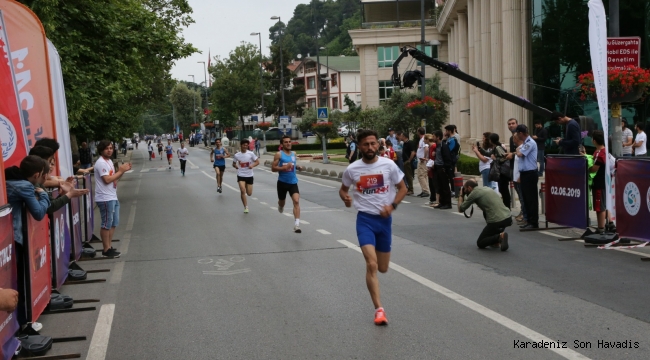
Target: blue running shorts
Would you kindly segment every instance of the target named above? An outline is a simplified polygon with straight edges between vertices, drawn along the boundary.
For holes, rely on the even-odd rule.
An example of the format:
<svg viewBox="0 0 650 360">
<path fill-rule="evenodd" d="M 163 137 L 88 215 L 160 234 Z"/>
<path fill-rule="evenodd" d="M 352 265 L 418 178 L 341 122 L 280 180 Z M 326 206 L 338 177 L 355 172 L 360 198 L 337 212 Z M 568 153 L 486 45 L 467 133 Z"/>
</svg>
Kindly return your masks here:
<svg viewBox="0 0 650 360">
<path fill-rule="evenodd" d="M 384 218 L 379 215 L 374 215 L 362 212 L 358 212 L 357 216 L 356 227 L 357 235 L 360 247 L 367 245 L 373 245 L 378 252 L 391 252 L 392 232 L 392 217 Z"/>
</svg>

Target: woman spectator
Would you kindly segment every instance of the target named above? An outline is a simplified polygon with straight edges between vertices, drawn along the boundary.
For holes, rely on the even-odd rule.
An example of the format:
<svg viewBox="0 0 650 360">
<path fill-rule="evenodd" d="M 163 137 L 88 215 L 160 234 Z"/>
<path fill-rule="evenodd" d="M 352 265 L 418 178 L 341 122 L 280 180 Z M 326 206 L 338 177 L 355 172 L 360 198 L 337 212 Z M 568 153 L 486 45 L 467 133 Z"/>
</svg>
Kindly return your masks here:
<svg viewBox="0 0 650 360">
<path fill-rule="evenodd" d="M 493 147 L 492 159 L 496 161 L 500 167 L 505 165 L 509 166 L 509 160 L 507 156 L 507 151 L 499 141 L 499 135 L 495 133 L 491 133 L 489 137 L 490 142 Z M 510 181 L 510 176 L 505 175 L 501 174 L 498 183 L 498 189 L 501 194 L 503 202 L 506 207 L 510 209 L 511 201 L 510 191 L 509 187 Z"/>
<path fill-rule="evenodd" d="M 483 135 L 482 144 L 478 143 L 472 147 L 473 152 L 474 152 L 479 160 L 479 166 L 478 164 L 479 171 L 482 177 L 483 185 L 491 188 L 498 192 L 497 186 L 497 182 L 490 181 L 489 178 L 490 166 L 493 161 L 491 157 L 494 150 L 494 146 L 492 144 L 489 139 L 491 134 L 490 132 L 484 132 Z"/>
<path fill-rule="evenodd" d="M 428 205 L 432 207 L 438 206 L 438 202 L 439 194 L 437 190 L 434 176 L 435 174 L 433 167 L 433 162 L 435 158 L 436 150 L 437 145 L 432 134 L 426 134 L 424 138 L 424 142 L 428 145 L 428 150 L 427 173 L 430 192 L 430 196 Z"/>
</svg>

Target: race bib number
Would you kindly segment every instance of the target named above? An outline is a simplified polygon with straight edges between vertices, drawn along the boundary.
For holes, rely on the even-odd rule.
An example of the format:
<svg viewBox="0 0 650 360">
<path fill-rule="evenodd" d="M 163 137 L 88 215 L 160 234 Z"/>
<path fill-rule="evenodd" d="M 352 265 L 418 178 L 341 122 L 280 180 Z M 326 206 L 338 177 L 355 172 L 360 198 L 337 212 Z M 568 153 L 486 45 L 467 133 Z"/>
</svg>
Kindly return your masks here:
<svg viewBox="0 0 650 360">
<path fill-rule="evenodd" d="M 294 164 L 293 162 L 288 164 L 290 164 L 290 166 L 288 170 L 285 171 L 290 172 L 292 172 L 294 169 Z"/>
<path fill-rule="evenodd" d="M 383 174 L 379 173 L 380 174 L 373 174 L 361 175 L 358 184 L 357 182 L 357 187 L 360 192 L 367 193 L 374 193 L 381 189 L 384 189 L 384 179 Z"/>
<path fill-rule="evenodd" d="M 243 168 L 249 168 L 250 163 L 248 162 L 240 162 L 240 167 Z"/>
</svg>

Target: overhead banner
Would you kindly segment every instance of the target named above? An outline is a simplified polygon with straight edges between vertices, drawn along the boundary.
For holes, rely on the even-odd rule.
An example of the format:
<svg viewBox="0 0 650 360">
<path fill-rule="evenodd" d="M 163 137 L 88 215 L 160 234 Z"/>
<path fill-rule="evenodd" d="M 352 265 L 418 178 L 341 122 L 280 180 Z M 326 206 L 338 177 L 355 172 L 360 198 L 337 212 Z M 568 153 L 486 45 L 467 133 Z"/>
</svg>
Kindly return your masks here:
<svg viewBox="0 0 650 360">
<path fill-rule="evenodd" d="M 616 206 L 618 210 L 617 217 L 617 229 L 620 237 L 630 238 L 645 241 L 650 241 L 650 231 L 648 231 L 648 221 L 650 218 L 650 159 L 633 158 L 631 159 L 621 159 L 617 161 L 616 182 Z"/>
<path fill-rule="evenodd" d="M 2 231 L 0 234 L 0 288 L 7 289 L 17 289 L 17 275 L 13 231 Z M 5 360 L 11 359 L 20 344 L 14 335 L 19 328 L 16 310 L 12 312 L 0 311 L 0 359 Z M 11 209 L 8 205 L 0 204 L 0 229 L 13 229 L 12 221 Z M 5 193 L 4 182 L 0 182 L 0 192 Z"/>
<path fill-rule="evenodd" d="M 57 289 L 60 289 L 67 279 L 70 260 L 71 248 L 71 242 L 68 211 L 68 204 L 53 213 L 49 215 L 50 223 L 50 238 L 53 269 L 52 275 L 52 286 Z M 52 194 L 55 199 L 59 195 L 56 189 Z"/>
<path fill-rule="evenodd" d="M 67 107 L 60 58 L 57 50 L 49 39 L 47 41 L 48 47 L 49 65 L 50 69 L 52 98 L 54 107 L 54 117 L 57 137 L 57 141 L 62 145 L 58 151 L 58 163 L 60 175 L 65 178 L 74 175 L 72 159 L 72 150 L 69 129 Z"/>
<path fill-rule="evenodd" d="M 583 229 L 588 226 L 588 201 L 587 176 L 588 172 L 587 167 L 587 160 L 584 156 L 576 155 L 546 155 L 546 162 L 545 198 L 546 210 L 546 217 L 547 221 L 560 225 Z"/>
<path fill-rule="evenodd" d="M 25 263 L 28 267 L 27 277 L 29 282 L 27 298 L 29 302 L 27 315 L 30 322 L 36 321 L 50 302 L 51 286 L 51 255 L 50 242 L 48 234 L 48 222 L 47 218 L 37 222 L 30 214 L 23 209 L 23 219 L 26 219 L 26 236 L 23 237 L 24 241 Z"/>
<path fill-rule="evenodd" d="M 590 54 L 599 111 L 604 134 L 607 139 L 609 133 L 608 126 L 608 92 L 607 59 L 607 18 L 602 0 L 589 0 L 588 4 L 589 10 L 589 36 Z M 609 159 L 606 155 L 605 171 L 606 187 L 607 194 L 606 199 L 606 206 L 608 211 L 612 214 L 612 189 Z M 605 141 L 605 146 L 606 154 L 609 154 L 608 145 L 608 141 Z"/>
<path fill-rule="evenodd" d="M 57 139 L 55 129 L 49 70 L 47 44 L 44 30 L 39 19 L 29 8 L 18 2 L 11 0 L 0 0 L 0 8 L 3 12 L 7 35 L 10 44 L 12 63 L 15 70 L 15 76 L 18 93 L 23 116 L 23 121 L 27 138 L 27 147 L 31 148 L 37 139 L 46 137 Z"/>
<path fill-rule="evenodd" d="M 2 150 L 2 159 L 7 167 L 15 165 L 19 165 L 20 161 L 28 154 L 25 129 L 18 99 L 18 91 L 15 80 L 13 65 L 11 61 L 10 46 L 6 33 L 3 11 L 0 10 L 0 59 L 4 59 L 0 63 L 0 139 Z"/>
<path fill-rule="evenodd" d="M 81 256 L 83 245 L 82 222 L 81 218 L 83 214 L 81 211 L 81 198 L 77 197 L 71 199 L 68 209 L 68 213 L 70 228 L 71 245 L 72 245 L 70 256 L 70 261 L 79 260 Z M 78 189 L 82 188 L 81 179 L 78 179 L 75 183 L 75 187 Z"/>
</svg>

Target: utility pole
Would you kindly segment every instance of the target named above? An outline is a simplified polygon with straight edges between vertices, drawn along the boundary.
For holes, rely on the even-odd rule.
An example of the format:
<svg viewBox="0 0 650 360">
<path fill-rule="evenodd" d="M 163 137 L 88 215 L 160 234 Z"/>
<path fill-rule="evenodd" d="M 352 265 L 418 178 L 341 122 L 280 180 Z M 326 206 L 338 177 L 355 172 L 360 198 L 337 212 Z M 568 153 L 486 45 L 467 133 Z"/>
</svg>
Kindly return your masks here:
<svg viewBox="0 0 650 360">
<path fill-rule="evenodd" d="M 203 64 L 204 72 L 204 77 L 205 95 L 205 108 L 208 108 L 208 92 L 207 74 L 206 65 L 205 61 L 199 61 L 196 63 L 201 63 Z"/>
<path fill-rule="evenodd" d="M 265 122 L 265 117 L 264 98 L 263 75 L 263 65 L 261 36 L 260 32 L 254 33 L 256 32 L 252 33 L 251 32 L 251 36 L 259 36 L 259 41 L 260 47 L 259 45 L 260 61 L 260 86 L 261 102 L 262 122 Z M 265 135 L 266 131 L 263 131 L 264 148 L 266 148 L 266 140 Z"/>
<path fill-rule="evenodd" d="M 282 39 L 282 28 L 280 28 L 279 33 L 279 39 L 280 61 L 281 77 L 280 81 L 281 85 L 280 85 L 282 105 L 282 116 L 286 116 L 285 104 L 284 87 L 284 67 L 283 62 Z M 274 16 L 270 18 L 273 20 L 278 20 L 278 23 L 281 23 L 281 17 L 279 16 Z"/>
<path fill-rule="evenodd" d="M 421 0 L 421 51 L 426 53 L 425 46 L 426 42 L 425 37 L 425 0 Z M 422 61 L 421 66 L 421 71 L 422 75 L 421 82 L 421 99 L 424 100 L 425 96 L 425 83 L 426 79 L 425 74 L 425 65 Z M 422 120 L 422 126 L 426 128 L 426 114 Z"/>
<path fill-rule="evenodd" d="M 193 114 L 194 124 L 196 124 L 196 108 L 194 92 L 192 90 L 193 106 Z M 194 75 L 189 75 L 187 76 L 191 76 L 193 80 L 192 81 L 194 84 L 195 82 L 195 80 Z"/>
<path fill-rule="evenodd" d="M 622 128 L 621 107 L 620 103 L 612 103 L 611 106 L 612 112 L 612 116 L 609 121 L 610 121 L 609 128 L 612 129 L 612 147 L 611 152 L 616 157 L 622 156 Z M 609 0 L 609 27 L 608 32 L 610 37 L 616 37 L 620 36 L 619 27 L 619 0 Z M 601 119 L 604 123 L 608 119 Z M 607 137 L 609 134 L 605 134 Z"/>
</svg>

